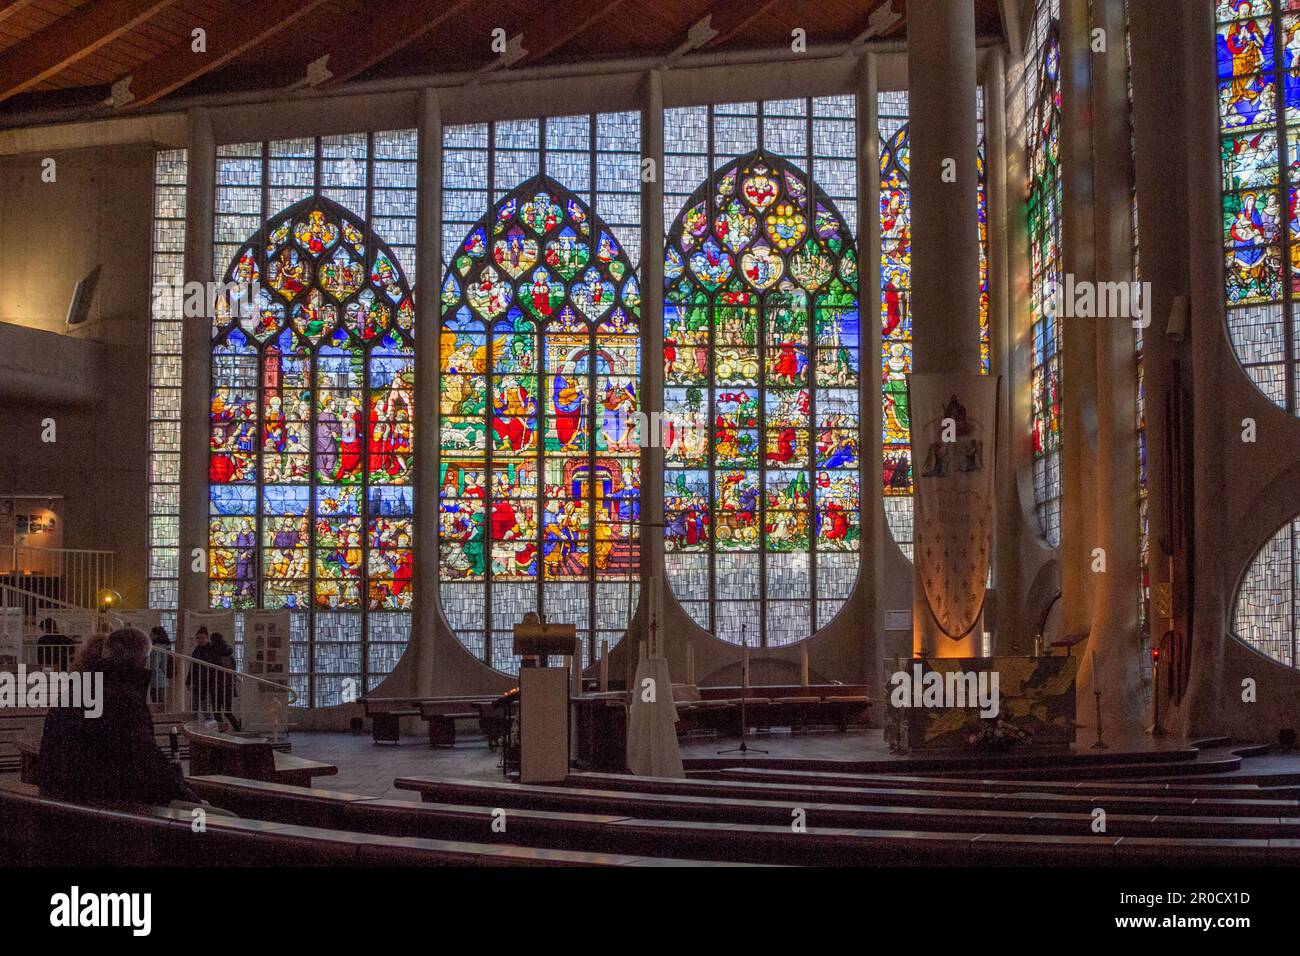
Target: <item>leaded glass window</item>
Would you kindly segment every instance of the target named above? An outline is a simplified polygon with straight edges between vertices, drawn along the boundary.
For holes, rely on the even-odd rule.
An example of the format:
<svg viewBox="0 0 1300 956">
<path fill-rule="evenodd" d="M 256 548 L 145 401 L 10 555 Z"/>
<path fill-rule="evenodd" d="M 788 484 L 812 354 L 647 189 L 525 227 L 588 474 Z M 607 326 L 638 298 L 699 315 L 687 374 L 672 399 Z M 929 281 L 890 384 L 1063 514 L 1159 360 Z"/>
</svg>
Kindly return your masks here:
<svg viewBox="0 0 1300 956">
<path fill-rule="evenodd" d="M 1234 610 L 1232 631 L 1239 638 L 1260 652 L 1283 664 L 1300 668 L 1300 632 L 1296 629 L 1300 620 L 1300 592 L 1297 588 L 1297 572 L 1300 568 L 1300 517 L 1285 524 L 1264 546 L 1251 561 L 1239 587 Z"/>
<path fill-rule="evenodd" d="M 665 440 L 665 557 L 668 577 L 685 610 L 722 640 L 774 647 L 803 639 L 830 621 L 842 606 L 857 573 L 859 541 L 859 356 L 858 262 L 847 210 L 856 203 L 853 99 L 830 97 L 670 110 L 666 112 L 666 184 L 677 205 L 665 246 L 665 415 L 671 426 Z M 684 203 L 681 188 L 700 173 Z"/>
<path fill-rule="evenodd" d="M 902 551 L 911 558 L 913 521 L 912 496 L 914 492 L 908 406 L 907 375 L 912 371 L 911 248 L 909 129 L 907 122 L 908 94 L 904 91 L 878 93 L 878 117 L 880 172 L 882 371 L 882 474 L 885 512 L 890 531 Z M 988 272 L 987 199 L 984 151 L 983 92 L 977 90 L 978 172 L 976 214 L 980 243 L 980 285 L 979 314 L 981 369 L 986 375 L 990 369 Z"/>
<path fill-rule="evenodd" d="M 1300 219 L 1297 202 L 1300 175 L 1300 6 L 1275 0 L 1217 0 L 1216 10 L 1222 181 L 1225 296 L 1230 337 L 1239 361 L 1260 391 L 1278 405 L 1296 414 L 1296 297 L 1300 292 Z"/>
<path fill-rule="evenodd" d="M 162 611 L 161 620 L 174 637 L 178 605 L 179 567 L 181 356 L 183 320 L 180 298 L 173 293 L 178 282 L 183 282 L 186 202 L 187 154 L 185 150 L 160 151 L 155 155 L 154 214 L 151 265 L 153 293 L 150 321 L 150 376 L 148 406 L 149 436 L 148 506 L 148 607 Z"/>
<path fill-rule="evenodd" d="M 1060 160 L 1061 90 L 1059 37 L 1059 0 L 1039 0 L 1026 60 L 1034 65 L 1024 89 L 1031 98 L 1026 105 L 1029 181 L 1028 204 L 1030 251 L 1031 356 L 1033 481 L 1037 513 L 1044 536 L 1052 546 L 1060 545 L 1061 503 L 1060 446 L 1061 422 L 1061 320 L 1055 305 L 1062 276 L 1062 182 Z"/>
<path fill-rule="evenodd" d="M 219 298 L 213 327 L 209 473 L 210 483 L 209 572 L 210 605 L 220 609 L 287 609 L 291 611 L 290 680 L 304 702 L 323 707 L 341 702 L 345 679 L 369 692 L 392 668 L 409 638 L 413 577 L 414 306 L 408 277 L 413 264 L 416 193 L 416 139 L 413 130 L 225 146 L 218 149 L 215 247 L 219 279 L 255 292 L 255 298 Z"/>
<path fill-rule="evenodd" d="M 630 622 L 639 587 L 640 483 L 640 289 L 635 267 L 639 229 L 639 114 L 621 113 L 454 127 L 445 132 L 448 157 L 443 210 L 459 234 L 444 250 L 448 267 L 442 290 L 440 405 L 440 577 L 444 611 L 459 639 L 475 656 L 501 671 L 517 672 L 510 628 L 534 610 L 551 623 L 574 623 L 591 660 L 600 641 L 618 642 Z M 467 212 L 484 210 L 467 223 Z"/>
</svg>

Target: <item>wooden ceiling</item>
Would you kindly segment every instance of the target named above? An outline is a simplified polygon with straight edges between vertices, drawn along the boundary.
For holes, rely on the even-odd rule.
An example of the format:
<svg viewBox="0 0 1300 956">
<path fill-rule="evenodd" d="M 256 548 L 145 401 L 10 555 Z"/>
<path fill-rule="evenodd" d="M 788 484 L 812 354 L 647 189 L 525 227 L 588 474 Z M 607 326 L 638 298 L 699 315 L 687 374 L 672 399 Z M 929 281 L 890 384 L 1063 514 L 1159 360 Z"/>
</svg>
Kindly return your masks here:
<svg viewBox="0 0 1300 956">
<path fill-rule="evenodd" d="M 524 67 L 637 57 L 789 47 L 792 29 L 804 28 L 810 48 L 876 37 L 896 40 L 906 37 L 906 0 L 395 0 L 0 0 L 0 119 L 53 110 L 89 115 L 129 112 L 171 97 L 309 86 L 328 87 L 354 80 Z M 982 36 L 1001 36 L 1000 6 L 1009 0 L 975 0 L 977 32 Z M 205 31 L 206 51 L 193 51 L 195 30 Z M 505 54 L 493 49 L 493 31 L 507 39 Z"/>
</svg>

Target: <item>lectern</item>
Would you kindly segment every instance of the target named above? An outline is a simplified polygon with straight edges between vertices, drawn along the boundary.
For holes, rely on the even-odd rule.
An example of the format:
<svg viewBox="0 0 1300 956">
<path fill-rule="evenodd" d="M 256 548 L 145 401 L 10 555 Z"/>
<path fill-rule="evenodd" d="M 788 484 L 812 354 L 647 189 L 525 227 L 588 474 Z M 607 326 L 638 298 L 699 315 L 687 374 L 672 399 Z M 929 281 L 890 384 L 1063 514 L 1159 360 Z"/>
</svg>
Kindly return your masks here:
<svg viewBox="0 0 1300 956">
<path fill-rule="evenodd" d="M 525 783 L 551 783 L 564 781 L 569 769 L 569 671 L 565 666 L 521 666 L 519 674 L 520 700 L 520 782 Z M 575 652 L 576 629 L 572 624 L 529 624 L 514 626 L 514 652 L 525 657 L 536 657 L 539 663 L 554 658 L 561 661 Z"/>
</svg>

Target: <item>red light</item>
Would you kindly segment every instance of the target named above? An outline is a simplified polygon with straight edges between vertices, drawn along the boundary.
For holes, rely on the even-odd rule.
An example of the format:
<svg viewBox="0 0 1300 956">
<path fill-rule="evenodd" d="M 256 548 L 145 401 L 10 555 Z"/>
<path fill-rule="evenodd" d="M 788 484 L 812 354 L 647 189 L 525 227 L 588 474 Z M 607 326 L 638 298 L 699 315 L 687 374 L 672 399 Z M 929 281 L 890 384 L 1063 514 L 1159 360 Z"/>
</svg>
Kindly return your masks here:
<svg viewBox="0 0 1300 956">
<path fill-rule="evenodd" d="M 1159 648 L 1152 648 L 1152 656 L 1153 660 L 1157 660 L 1158 662 L 1160 656 L 1160 652 Z"/>
</svg>

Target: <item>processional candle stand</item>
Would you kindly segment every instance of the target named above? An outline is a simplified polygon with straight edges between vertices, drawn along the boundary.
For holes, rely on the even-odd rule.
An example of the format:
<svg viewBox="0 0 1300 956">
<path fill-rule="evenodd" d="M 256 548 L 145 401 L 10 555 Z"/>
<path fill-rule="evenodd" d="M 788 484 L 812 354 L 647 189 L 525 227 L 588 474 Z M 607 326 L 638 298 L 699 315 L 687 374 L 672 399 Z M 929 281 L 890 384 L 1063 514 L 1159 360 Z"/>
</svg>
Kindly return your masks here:
<svg viewBox="0 0 1300 956">
<path fill-rule="evenodd" d="M 1096 650 L 1092 654 L 1092 677 L 1094 685 L 1095 705 L 1095 713 L 1097 737 L 1096 742 L 1092 745 L 1092 749 L 1109 749 L 1103 740 L 1101 704 L 1101 693 L 1098 676 Z"/>
</svg>

